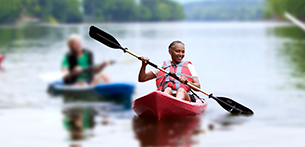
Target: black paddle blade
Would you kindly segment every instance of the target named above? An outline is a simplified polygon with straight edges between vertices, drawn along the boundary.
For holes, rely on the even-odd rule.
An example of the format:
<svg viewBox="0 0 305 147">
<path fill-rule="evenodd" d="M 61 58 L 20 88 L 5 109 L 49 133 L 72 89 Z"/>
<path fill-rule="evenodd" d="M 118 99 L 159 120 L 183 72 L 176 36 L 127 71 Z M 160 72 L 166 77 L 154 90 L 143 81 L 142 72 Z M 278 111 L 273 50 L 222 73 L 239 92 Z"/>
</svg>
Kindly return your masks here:
<svg viewBox="0 0 305 147">
<path fill-rule="evenodd" d="M 98 41 L 111 48 L 118 49 L 124 49 L 115 38 L 111 35 L 94 26 L 91 26 L 89 30 L 89 36 L 94 39 Z"/>
<path fill-rule="evenodd" d="M 212 95 L 209 96 L 209 97 L 214 99 L 215 100 L 226 110 L 232 114 L 243 114 L 250 115 L 254 114 L 252 110 L 233 100 L 225 97 L 216 97 Z"/>
</svg>

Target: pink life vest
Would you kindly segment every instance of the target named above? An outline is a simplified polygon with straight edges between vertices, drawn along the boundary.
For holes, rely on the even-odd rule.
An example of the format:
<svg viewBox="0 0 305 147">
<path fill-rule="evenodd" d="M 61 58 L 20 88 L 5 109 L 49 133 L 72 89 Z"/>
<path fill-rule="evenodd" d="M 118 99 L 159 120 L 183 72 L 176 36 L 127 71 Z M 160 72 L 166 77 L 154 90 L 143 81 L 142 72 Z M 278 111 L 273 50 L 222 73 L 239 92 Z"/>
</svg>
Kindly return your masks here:
<svg viewBox="0 0 305 147">
<path fill-rule="evenodd" d="M 190 87 L 184 84 L 183 84 L 179 81 L 161 71 L 159 71 L 157 75 L 156 82 L 157 90 L 163 90 L 168 87 L 170 87 L 174 90 L 179 90 L 177 89 L 182 88 L 184 89 L 188 92 L 190 89 Z M 193 82 L 192 75 L 187 65 L 192 63 L 189 61 L 182 61 L 178 64 L 177 65 L 173 64 L 170 60 L 168 61 L 164 61 L 163 64 L 162 68 L 167 71 L 169 72 L 173 72 L 179 77 L 186 77 L 189 82 Z"/>
</svg>

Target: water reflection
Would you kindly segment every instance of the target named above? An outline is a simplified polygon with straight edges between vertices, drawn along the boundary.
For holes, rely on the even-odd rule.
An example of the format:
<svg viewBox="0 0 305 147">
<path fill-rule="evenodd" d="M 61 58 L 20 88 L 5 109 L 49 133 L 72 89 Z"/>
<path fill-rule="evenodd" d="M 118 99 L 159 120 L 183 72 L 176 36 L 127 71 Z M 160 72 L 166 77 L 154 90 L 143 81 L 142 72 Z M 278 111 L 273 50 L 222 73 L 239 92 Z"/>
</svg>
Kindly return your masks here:
<svg viewBox="0 0 305 147">
<path fill-rule="evenodd" d="M 68 131 L 69 137 L 68 137 L 71 142 L 71 147 L 77 146 L 81 146 L 83 141 L 89 139 L 93 137 L 102 137 L 95 135 L 94 130 L 97 126 L 104 127 L 110 124 L 112 118 L 130 118 L 131 111 L 130 104 L 130 98 L 126 105 L 126 100 L 119 102 L 115 97 L 111 99 L 116 99 L 115 102 L 110 99 L 104 100 L 106 99 L 98 99 L 96 96 L 96 99 L 91 98 L 87 100 L 87 97 L 74 97 L 71 95 L 67 96 L 66 94 L 63 98 L 64 104 L 62 112 L 64 116 L 63 124 L 65 127 L 66 131 Z"/>
<path fill-rule="evenodd" d="M 304 40 L 305 36 L 305 35 L 304 31 L 297 27 L 298 26 L 290 25 L 280 25 L 282 26 L 278 26 L 273 28 L 272 29 L 271 33 L 276 36 L 278 37 L 291 39 L 295 41 L 300 41 Z"/>
<path fill-rule="evenodd" d="M 0 29 L 0 36 L 1 40 L 0 45 L 0 53 L 8 53 L 21 51 L 30 52 L 39 52 L 48 50 L 53 45 L 58 43 L 65 42 L 65 41 L 67 37 L 68 36 L 73 33 L 78 33 L 85 34 L 82 32 L 87 32 L 88 28 L 81 25 L 65 27 L 66 26 L 59 26 L 61 27 L 55 26 L 44 25 L 38 24 L 33 24 L 35 25 L 21 26 L 14 26 L 10 27 L 6 26 L 1 26 Z"/>
<path fill-rule="evenodd" d="M 284 42 L 281 42 L 278 48 L 278 52 L 280 59 L 284 61 L 284 69 L 288 69 L 290 77 L 292 77 L 289 82 L 292 82 L 295 87 L 301 89 L 305 89 L 305 59 L 304 61 L 305 53 L 305 49 L 304 51 L 305 43 L 304 41 L 305 37 L 305 32 L 299 28 L 295 26 L 280 26 L 282 27 L 278 27 L 274 28 L 272 32 L 274 36 L 280 37 L 286 39 Z"/>
<path fill-rule="evenodd" d="M 159 120 L 154 119 L 142 118 L 135 116 L 132 124 L 134 133 L 136 137 L 140 142 L 140 146 L 189 146 L 197 142 L 192 137 L 200 132 L 200 119 L 198 116 L 194 117 L 185 117 L 167 118 Z"/>
<path fill-rule="evenodd" d="M 0 53 L 5 53 L 5 59 L 2 64 L 6 72 L 0 73 L 0 94 L 1 105 L 33 107 L 37 105 L 43 107 L 56 107 L 52 112 L 64 117 L 70 126 L 66 130 L 62 128 L 64 124 L 60 117 L 52 118 L 48 116 L 49 112 L 41 112 L 36 109 L 27 113 L 21 109 L 5 110 L 1 110 L 1 119 L 4 120 L 1 130 L 5 130 L 6 135 L 1 136 L 3 140 L 12 140 L 5 146 L 14 146 L 15 140 L 29 140 L 24 146 L 31 146 L 34 141 L 43 144 L 50 143 L 50 146 L 57 146 L 56 142 L 67 138 L 63 132 L 69 132 L 69 140 L 83 141 L 96 146 L 106 144 L 110 146 L 114 144 L 118 146 L 137 146 L 137 143 L 156 145 L 161 138 L 161 144 L 187 144 L 191 145 L 197 142 L 195 133 L 203 132 L 202 128 L 215 131 L 199 136 L 201 146 L 246 146 L 254 142 L 256 146 L 267 146 L 286 144 L 291 144 L 301 141 L 304 132 L 301 127 L 305 125 L 302 113 L 295 105 L 304 109 L 304 93 L 295 94 L 273 88 L 283 83 L 276 82 L 282 79 L 281 73 L 273 70 L 283 70 L 285 75 L 288 69 L 298 74 L 288 73 L 288 79 L 295 78 L 297 82 L 303 84 L 305 74 L 303 63 L 304 53 L 303 48 L 303 31 L 288 26 L 272 29 L 283 24 L 249 23 L 187 23 L 137 24 L 133 23 L 129 24 L 99 24 L 97 25 L 118 38 L 122 45 L 128 47 L 133 51 L 140 51 L 139 55 L 148 55 L 154 63 L 159 63 L 164 59 L 168 59 L 167 46 L 172 40 L 179 39 L 185 42 L 188 46 L 187 58 L 192 60 L 201 79 L 203 90 L 222 95 L 232 96 L 235 100 L 247 104 L 257 111 L 255 116 L 251 117 L 230 116 L 215 103 L 210 100 L 208 110 L 201 122 L 195 118 L 164 122 L 143 120 L 139 118 L 133 118 L 133 112 L 127 114 L 123 112 L 113 113 L 109 110 L 115 108 L 114 103 L 102 102 L 102 98 L 92 99 L 86 96 L 77 98 L 72 96 L 63 98 L 64 108 L 63 113 L 59 112 L 61 104 L 58 97 L 52 97 L 46 94 L 46 84 L 38 78 L 38 74 L 59 70 L 62 57 L 67 50 L 65 38 L 71 33 L 77 33 L 83 37 L 85 46 L 93 50 L 97 56 L 97 62 L 109 57 L 119 57 L 124 54 L 119 51 L 113 51 L 88 37 L 88 25 L 73 25 L 43 26 L 20 28 L 0 27 Z M 137 82 L 137 78 L 140 62 L 130 65 L 117 65 L 108 69 L 116 81 L 124 81 Z M 155 82 L 139 84 L 136 95 L 132 98 L 139 97 L 150 92 L 155 89 Z M 18 127 L 26 133 L 31 127 L 30 135 L 22 133 L 16 133 L 16 118 L 21 118 L 23 124 L 30 127 Z M 49 127 L 39 121 L 41 116 L 59 123 L 51 122 Z M 275 37 L 267 38 L 265 30 L 269 27 Z M 122 118 L 110 120 L 114 113 L 126 118 L 122 122 Z M 84 127 L 84 122 L 88 123 L 94 120 L 90 127 Z M 254 140 L 270 140 L 268 144 Z M 282 63 L 286 64 L 284 68 L 275 68 Z M 279 58 L 276 63 L 272 62 L 275 56 Z M 87 136 L 84 130 L 92 130 Z M 219 137 L 227 138 L 219 143 Z M 135 135 L 139 141 L 132 140 Z M 273 46 L 278 42 L 278 49 Z M 251 140 L 247 137 L 251 132 Z M 299 96 L 300 100 L 292 99 Z M 83 119 L 89 115 L 89 119 Z M 173 135 L 168 134 L 172 130 Z M 206 126 L 202 124 L 211 123 Z M 231 130 L 226 132 L 221 130 Z M 51 133 L 41 133 L 43 131 Z"/>
<path fill-rule="evenodd" d="M 93 109 L 89 108 L 82 108 L 74 107 L 76 108 L 72 108 L 64 110 L 63 109 L 64 118 L 63 122 L 66 129 L 67 130 L 69 131 L 71 140 L 82 140 L 91 136 L 93 136 L 92 131 L 93 130 L 95 125 L 94 118 L 95 112 Z"/>
<path fill-rule="evenodd" d="M 0 45 L 2 53 L 3 52 L 9 52 L 11 48 L 12 49 L 19 48 L 19 49 L 23 48 L 40 47 L 45 47 L 48 45 L 52 44 L 52 42 L 55 42 L 63 39 L 62 30 L 57 28 L 44 26 L 38 25 L 40 26 L 34 25 L 33 26 L 21 27 L 1 27 L 0 30 L 0 36 L 1 40 Z"/>
<path fill-rule="evenodd" d="M 208 126 L 208 128 L 211 130 L 230 130 L 233 126 L 237 125 L 241 125 L 245 123 L 249 118 L 253 116 L 240 115 L 224 114 L 226 115 L 218 115 L 218 117 L 214 118 L 211 125 L 210 123 Z"/>
<path fill-rule="evenodd" d="M 69 133 L 69 140 L 72 140 L 71 146 L 81 146 L 81 142 L 90 138 L 94 136 L 94 129 L 97 124 L 104 125 L 108 125 L 109 123 L 108 119 L 111 117 L 122 118 L 126 117 L 131 118 L 128 112 L 131 112 L 131 96 L 134 89 L 134 85 L 123 86 L 123 87 L 118 84 L 100 84 L 94 87 L 90 86 L 82 87 L 78 87 L 63 85 L 56 82 L 49 85 L 48 90 L 49 95 L 53 98 L 58 98 L 62 99 L 63 104 L 63 108 L 62 112 L 64 116 L 64 120 L 63 122 L 66 129 Z M 125 91 L 125 93 L 121 92 L 117 90 Z M 100 121 L 96 121 L 98 117 Z"/>
</svg>

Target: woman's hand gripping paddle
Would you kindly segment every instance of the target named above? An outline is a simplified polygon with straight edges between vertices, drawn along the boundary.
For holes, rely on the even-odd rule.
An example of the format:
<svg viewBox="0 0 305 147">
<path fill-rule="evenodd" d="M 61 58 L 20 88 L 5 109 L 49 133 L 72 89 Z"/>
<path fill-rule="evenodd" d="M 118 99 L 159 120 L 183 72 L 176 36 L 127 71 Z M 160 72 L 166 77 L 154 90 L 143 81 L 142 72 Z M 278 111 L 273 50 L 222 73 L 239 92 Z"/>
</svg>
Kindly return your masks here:
<svg viewBox="0 0 305 147">
<path fill-rule="evenodd" d="M 185 83 L 193 89 L 202 93 L 215 100 L 226 110 L 232 114 L 245 114 L 250 115 L 254 114 L 252 110 L 233 100 L 229 98 L 223 97 L 217 97 L 212 94 L 209 94 L 205 92 L 199 88 L 188 82 Z M 141 57 L 131 52 L 126 48 L 123 48 L 115 38 L 111 35 L 105 32 L 94 26 L 91 26 L 89 32 L 90 37 L 91 37 L 96 40 L 111 48 L 116 49 L 120 49 L 124 51 L 125 54 L 126 52 L 140 60 L 141 60 Z M 170 73 L 159 67 L 155 64 L 149 61 L 147 63 L 152 66 L 169 75 L 179 81 L 179 77 L 175 74 L 174 73 Z"/>
</svg>

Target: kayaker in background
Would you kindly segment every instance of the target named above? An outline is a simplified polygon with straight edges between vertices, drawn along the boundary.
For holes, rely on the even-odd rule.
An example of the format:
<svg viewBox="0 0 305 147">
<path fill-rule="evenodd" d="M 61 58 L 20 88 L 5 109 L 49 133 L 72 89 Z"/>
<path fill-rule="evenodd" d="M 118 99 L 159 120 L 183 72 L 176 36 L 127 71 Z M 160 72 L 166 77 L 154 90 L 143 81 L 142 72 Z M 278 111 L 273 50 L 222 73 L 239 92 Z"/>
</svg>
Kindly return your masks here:
<svg viewBox="0 0 305 147">
<path fill-rule="evenodd" d="M 0 65 L 1 63 L 4 58 L 4 54 L 0 54 Z"/>
<path fill-rule="evenodd" d="M 4 58 L 4 54 L 0 54 L 0 72 L 4 71 L 3 70 L 3 68 L 1 66 L 1 62 L 2 62 Z"/>
<path fill-rule="evenodd" d="M 105 67 L 111 64 L 110 61 L 106 60 L 101 64 L 97 66 L 93 66 L 93 56 L 92 52 L 86 49 L 83 49 L 81 41 L 79 36 L 77 35 L 72 35 L 68 38 L 67 43 L 69 48 L 69 52 L 65 55 L 62 64 L 62 72 L 68 73 L 64 76 L 64 80 L 65 84 L 70 84 L 82 86 L 87 85 L 95 85 L 101 82 L 108 83 L 110 82 L 110 77 L 103 73 L 95 77 L 95 74 L 97 74 L 102 71 Z"/>
<path fill-rule="evenodd" d="M 139 74 L 138 80 L 139 82 L 143 82 L 156 78 L 156 83 L 157 89 L 169 94 L 172 95 L 176 93 L 176 98 L 183 100 L 195 102 L 193 101 L 196 101 L 194 97 L 193 96 L 188 94 L 190 87 L 184 84 L 181 84 L 186 81 L 190 82 L 194 85 L 200 88 L 200 85 L 198 77 L 194 67 L 190 61 L 183 61 L 183 59 L 185 55 L 185 49 L 184 44 L 180 41 L 173 41 L 169 46 L 169 53 L 171 56 L 171 60 L 166 61 L 162 62 L 164 63 L 158 66 L 161 67 L 165 70 L 170 72 L 174 72 L 178 77 L 180 77 L 179 81 L 178 81 L 164 73 L 164 72 L 157 70 L 159 69 L 154 69 L 146 73 L 147 60 L 148 61 L 150 60 L 146 57 L 141 57 L 142 61 L 142 65 Z"/>
</svg>

